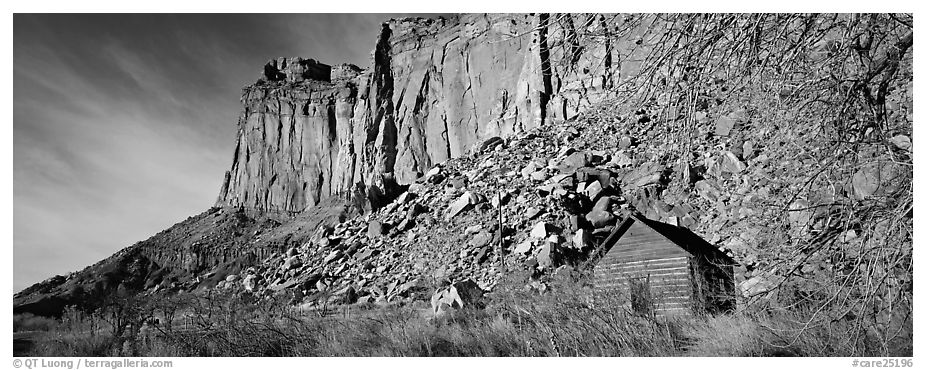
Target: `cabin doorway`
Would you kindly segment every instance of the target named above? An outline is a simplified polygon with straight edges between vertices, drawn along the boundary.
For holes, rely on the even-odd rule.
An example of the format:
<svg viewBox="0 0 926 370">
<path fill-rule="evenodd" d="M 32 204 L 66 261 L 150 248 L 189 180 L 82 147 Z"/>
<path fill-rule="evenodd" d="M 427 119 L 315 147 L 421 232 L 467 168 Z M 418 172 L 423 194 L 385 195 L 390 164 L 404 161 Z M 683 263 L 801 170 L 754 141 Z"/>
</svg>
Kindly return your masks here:
<svg viewBox="0 0 926 370">
<path fill-rule="evenodd" d="M 630 299 L 631 307 L 634 313 L 647 316 L 652 314 L 653 310 L 652 293 L 651 294 L 649 276 L 645 277 L 646 278 L 640 277 L 630 278 L 629 282 L 630 292 Z"/>
</svg>

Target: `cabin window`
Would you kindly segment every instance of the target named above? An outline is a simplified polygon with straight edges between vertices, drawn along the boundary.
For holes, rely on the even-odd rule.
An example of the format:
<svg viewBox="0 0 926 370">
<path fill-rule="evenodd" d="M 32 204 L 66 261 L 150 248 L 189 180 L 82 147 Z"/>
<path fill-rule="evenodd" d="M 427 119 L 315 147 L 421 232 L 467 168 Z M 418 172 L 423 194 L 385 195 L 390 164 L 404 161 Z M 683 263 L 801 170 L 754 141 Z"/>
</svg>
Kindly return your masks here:
<svg viewBox="0 0 926 370">
<path fill-rule="evenodd" d="M 635 313 L 643 315 L 648 315 L 652 313 L 652 295 L 650 289 L 649 277 L 644 277 L 629 278 L 631 308 Z"/>
</svg>

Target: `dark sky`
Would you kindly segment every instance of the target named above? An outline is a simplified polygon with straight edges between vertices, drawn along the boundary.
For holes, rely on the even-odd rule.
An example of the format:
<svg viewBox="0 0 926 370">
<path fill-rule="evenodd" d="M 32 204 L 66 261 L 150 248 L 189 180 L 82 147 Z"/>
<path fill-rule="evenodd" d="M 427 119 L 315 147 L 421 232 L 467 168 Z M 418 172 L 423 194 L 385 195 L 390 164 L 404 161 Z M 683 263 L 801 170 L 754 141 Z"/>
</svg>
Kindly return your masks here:
<svg viewBox="0 0 926 370">
<path fill-rule="evenodd" d="M 222 15 L 31 15 L 15 14 L 14 21 L 14 287 L 16 291 L 49 277 L 81 269 L 211 206 L 217 197 L 223 173 L 232 162 L 241 88 L 257 79 L 265 61 L 278 56 L 299 56 L 313 58 L 328 64 L 348 62 L 367 68 L 381 22 L 397 15 L 337 14 L 277 15 Z"/>
</svg>

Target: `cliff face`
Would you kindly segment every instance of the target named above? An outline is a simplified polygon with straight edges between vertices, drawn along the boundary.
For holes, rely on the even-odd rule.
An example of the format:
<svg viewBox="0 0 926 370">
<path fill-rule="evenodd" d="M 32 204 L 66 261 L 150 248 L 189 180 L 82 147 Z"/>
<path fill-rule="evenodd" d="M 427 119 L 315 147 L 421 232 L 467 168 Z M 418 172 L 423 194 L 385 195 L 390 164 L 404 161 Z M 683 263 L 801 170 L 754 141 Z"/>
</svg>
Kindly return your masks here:
<svg viewBox="0 0 926 370">
<path fill-rule="evenodd" d="M 231 169 L 227 173 L 217 203 L 221 206 L 240 206 L 260 210 L 299 212 L 334 194 L 374 198 L 388 192 L 391 183 L 409 184 L 433 166 L 449 158 L 460 157 L 480 141 L 537 127 L 552 119 L 564 119 L 607 95 L 602 88 L 611 87 L 631 63 L 620 64 L 612 51 L 614 44 L 584 42 L 575 31 L 606 33 L 608 28 L 599 24 L 600 17 L 529 15 L 469 15 L 450 19 L 401 19 L 385 23 L 375 45 L 371 67 L 364 72 L 347 64 L 331 68 L 311 60 L 282 59 L 269 62 L 260 81 L 244 89 L 237 144 Z"/>
</svg>

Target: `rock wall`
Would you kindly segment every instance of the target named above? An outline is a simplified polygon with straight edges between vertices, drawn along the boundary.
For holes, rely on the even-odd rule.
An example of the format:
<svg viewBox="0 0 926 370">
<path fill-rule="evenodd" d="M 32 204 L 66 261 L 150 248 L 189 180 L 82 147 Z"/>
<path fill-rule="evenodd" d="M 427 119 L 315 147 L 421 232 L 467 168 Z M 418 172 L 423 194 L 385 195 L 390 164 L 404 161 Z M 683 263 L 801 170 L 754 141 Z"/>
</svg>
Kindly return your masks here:
<svg viewBox="0 0 926 370">
<path fill-rule="evenodd" d="M 552 119 L 564 119 L 605 97 L 626 67 L 613 52 L 615 45 L 585 36 L 606 35 L 610 26 L 603 15 L 585 16 L 536 14 L 467 14 L 452 18 L 391 20 L 383 25 L 372 54 L 372 66 L 366 70 L 343 65 L 332 68 L 315 61 L 298 58 L 273 60 L 265 66 L 261 80 L 243 90 L 238 136 L 232 167 L 228 171 L 217 202 L 218 206 L 240 206 L 259 210 L 299 212 L 333 195 L 373 197 L 388 193 L 389 183 L 408 184 L 439 162 L 464 155 L 473 145 L 493 136 L 505 136 L 539 126 Z"/>
</svg>

